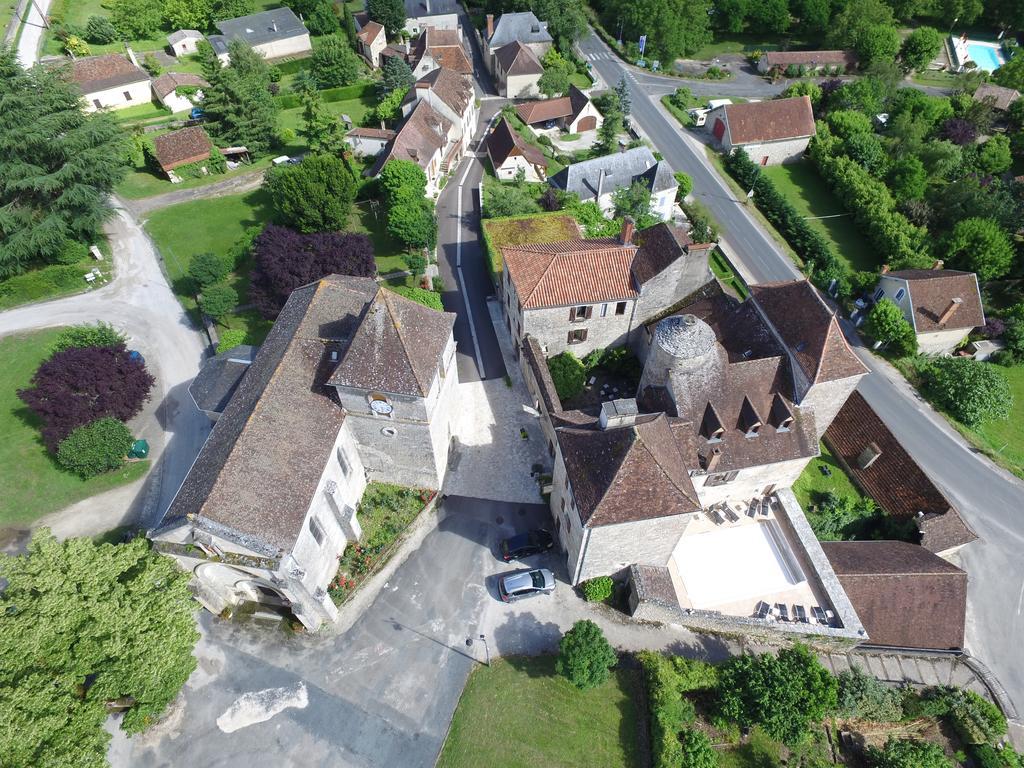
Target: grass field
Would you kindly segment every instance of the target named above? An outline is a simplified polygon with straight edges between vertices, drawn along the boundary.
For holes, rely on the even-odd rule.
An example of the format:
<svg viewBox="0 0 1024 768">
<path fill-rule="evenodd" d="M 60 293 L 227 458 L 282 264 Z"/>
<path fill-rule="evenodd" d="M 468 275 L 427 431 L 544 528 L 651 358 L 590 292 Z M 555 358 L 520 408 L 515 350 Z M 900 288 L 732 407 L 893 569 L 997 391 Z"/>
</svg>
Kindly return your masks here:
<svg viewBox="0 0 1024 768">
<path fill-rule="evenodd" d="M 757 51 L 770 51 L 779 49 L 783 41 L 778 37 L 766 37 L 760 34 L 734 34 L 726 38 L 716 40 L 703 47 L 687 58 L 700 61 L 709 61 L 719 56 L 727 54 L 745 54 Z M 807 42 L 787 38 L 788 48 L 796 50 L 807 47 Z"/>
<path fill-rule="evenodd" d="M 812 502 L 815 496 L 831 491 L 837 495 L 858 498 L 862 496 L 828 448 L 822 442 L 821 447 L 821 455 L 810 462 L 796 482 L 792 489 L 801 506 L 806 509 Z M 826 476 L 820 471 L 823 466 L 828 468 L 831 472 L 831 476 Z"/>
<path fill-rule="evenodd" d="M 853 270 L 877 271 L 880 266 L 876 252 L 871 248 L 842 204 L 834 195 L 809 161 L 790 164 L 765 167 L 763 171 L 772 181 L 779 192 L 786 199 L 805 217 L 831 216 L 841 214 L 838 218 L 811 219 L 809 223 L 823 234 L 833 246 L 838 256 L 846 261 Z"/>
<path fill-rule="evenodd" d="M 4 30 L 13 17 L 16 8 L 18 4 L 18 0 L 0 0 L 0 31 Z"/>
<path fill-rule="evenodd" d="M 495 660 L 489 668 L 479 668 L 470 677 L 454 716 L 448 736 L 437 764 L 439 768 L 476 768 L 480 766 L 500 766 L 504 768 L 573 768 L 584 765 L 605 768 L 634 767 L 640 764 L 637 743 L 638 717 L 634 698 L 639 692 L 639 671 L 618 670 L 605 685 L 586 691 L 579 691 L 554 672 L 554 656 Z"/>
<path fill-rule="evenodd" d="M 333 115 L 347 114 L 351 119 L 354 126 L 362 126 L 366 117 L 375 107 L 377 103 L 375 97 L 369 95 L 358 99 L 351 99 L 334 102 L 328 102 L 324 104 L 325 111 Z M 287 128 L 297 132 L 303 126 L 303 116 L 304 108 L 300 106 L 292 109 L 281 110 L 279 117 L 279 127 Z"/>
<path fill-rule="evenodd" d="M 203 186 L 254 171 L 265 170 L 271 166 L 272 156 L 269 155 L 253 163 L 240 165 L 238 169 L 230 170 L 223 174 L 210 174 L 206 176 L 183 179 L 180 183 L 172 184 L 163 174 L 159 175 L 144 165 L 132 167 L 122 181 L 117 185 L 115 192 L 121 197 L 128 199 L 139 199 L 175 191 Z"/>
<path fill-rule="evenodd" d="M 52 329 L 30 334 L 17 334 L 0 338 L 0 357 L 5 363 L 0 369 L 0 444 L 0 526 L 26 525 L 43 516 L 81 500 L 142 477 L 150 466 L 148 461 L 129 464 L 120 470 L 85 481 L 59 468 L 41 442 L 38 421 L 16 396 L 17 389 L 26 387 L 41 362 L 49 356 L 49 349 L 59 330 Z"/>
</svg>

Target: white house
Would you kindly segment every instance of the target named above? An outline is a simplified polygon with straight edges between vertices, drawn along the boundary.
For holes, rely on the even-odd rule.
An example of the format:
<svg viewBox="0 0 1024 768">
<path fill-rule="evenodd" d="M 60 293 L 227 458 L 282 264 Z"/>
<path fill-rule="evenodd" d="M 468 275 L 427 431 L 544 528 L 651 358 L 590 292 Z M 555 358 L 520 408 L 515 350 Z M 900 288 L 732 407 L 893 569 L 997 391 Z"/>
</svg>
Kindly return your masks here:
<svg viewBox="0 0 1024 768">
<path fill-rule="evenodd" d="M 346 142 L 356 156 L 378 156 L 396 136 L 396 131 L 388 129 L 383 129 L 364 127 L 356 127 L 346 133 Z"/>
<path fill-rule="evenodd" d="M 671 218 L 677 192 L 678 184 L 668 164 L 657 160 L 649 148 L 641 146 L 629 150 L 569 165 L 549 178 L 549 183 L 560 189 L 577 194 L 582 202 L 596 201 L 604 214 L 610 216 L 614 210 L 613 194 L 617 189 L 627 188 L 636 181 L 644 185 L 650 190 L 651 197 L 650 202 L 651 213 L 666 221 Z"/>
<path fill-rule="evenodd" d="M 492 72 L 499 95 L 509 98 L 534 98 L 540 95 L 539 81 L 544 72 L 542 62 L 531 49 L 519 41 L 514 41 L 496 50 L 493 59 Z"/>
<path fill-rule="evenodd" d="M 428 26 L 438 29 L 451 30 L 460 30 L 459 15 L 461 8 L 457 0 L 405 0 L 406 20 L 404 30 L 412 37 L 418 35 Z"/>
<path fill-rule="evenodd" d="M 568 95 L 558 98 L 536 100 L 519 104 L 516 108 L 517 114 L 523 122 L 535 128 L 553 122 L 561 129 L 569 133 L 582 133 L 598 129 L 603 122 L 603 117 L 586 94 L 574 85 L 570 85 Z"/>
<path fill-rule="evenodd" d="M 439 182 L 452 166 L 456 157 L 461 158 L 463 150 L 462 141 L 452 141 L 453 122 L 434 109 L 428 101 L 424 99 L 417 101 L 409 115 L 369 172 L 370 177 L 378 175 L 388 161 L 395 158 L 414 162 L 422 168 L 427 178 L 426 195 L 432 196 L 439 191 Z"/>
<path fill-rule="evenodd" d="M 446 68 L 438 68 L 418 79 L 410 90 L 402 107 L 403 114 L 409 116 L 418 102 L 425 101 L 439 114 L 450 122 L 448 142 L 454 149 L 450 154 L 450 164 L 453 168 L 461 159 L 476 131 L 479 112 L 476 101 L 472 80 L 468 77 Z"/>
<path fill-rule="evenodd" d="M 205 36 L 197 30 L 193 30 L 186 29 L 176 31 L 167 36 L 168 44 L 174 55 L 179 57 L 185 55 L 197 53 L 198 49 L 197 46 L 198 42 L 205 39 Z"/>
<path fill-rule="evenodd" d="M 873 297 L 876 302 L 887 297 L 898 306 L 915 331 L 919 350 L 923 354 L 948 354 L 961 345 L 972 330 L 985 324 L 985 320 L 977 278 L 974 273 L 942 269 L 939 261 L 934 269 L 913 269 L 883 272 Z"/>
<path fill-rule="evenodd" d="M 371 279 L 333 275 L 294 291 L 251 364 L 223 366 L 205 387 L 213 393 L 205 407 L 221 410 L 213 430 L 158 527 L 151 534 L 156 549 L 173 556 L 192 576 L 196 598 L 214 613 L 245 600 L 287 608 L 310 630 L 336 618 L 338 612 L 326 591 L 344 551 L 363 537 L 356 509 L 368 481 L 376 480 L 429 489 L 440 489 L 445 476 L 458 379 L 452 330 L 455 315 L 434 311 L 387 291 Z"/>
<path fill-rule="evenodd" d="M 375 21 L 370 21 L 357 32 L 357 39 L 360 54 L 370 63 L 373 68 L 378 68 L 381 64 L 381 53 L 388 46 L 384 27 Z"/>
<path fill-rule="evenodd" d="M 82 91 L 86 111 L 93 111 L 103 108 L 116 110 L 151 102 L 152 96 L 149 74 L 128 57 L 120 54 L 106 54 L 98 56 L 78 58 L 71 62 L 71 78 Z"/>
<path fill-rule="evenodd" d="M 166 72 L 152 81 L 152 89 L 155 96 L 163 105 L 175 113 L 191 110 L 203 97 L 202 89 L 210 85 L 200 76 L 188 73 Z M 192 95 L 187 95 L 178 89 L 192 91 Z"/>
<path fill-rule="evenodd" d="M 268 60 L 290 57 L 301 57 L 311 54 L 312 48 L 308 29 L 289 7 L 281 7 L 259 13 L 218 22 L 215 25 L 221 34 L 209 36 L 209 41 L 219 59 L 225 64 L 229 61 L 228 43 L 233 40 L 244 41 Z"/>
<path fill-rule="evenodd" d="M 803 157 L 810 140 L 816 133 L 813 111 L 808 95 L 788 98 L 741 104 L 728 104 L 712 110 L 707 114 L 705 126 L 719 143 L 724 153 L 731 153 L 734 148 L 743 148 L 754 162 L 763 165 L 772 165 L 797 161 Z"/>
<path fill-rule="evenodd" d="M 540 182 L 546 180 L 547 159 L 540 150 L 526 142 L 511 126 L 506 119 L 502 118 L 486 138 L 486 150 L 496 177 L 500 180 L 507 181 L 514 180 L 521 172 L 525 181 Z"/>
</svg>

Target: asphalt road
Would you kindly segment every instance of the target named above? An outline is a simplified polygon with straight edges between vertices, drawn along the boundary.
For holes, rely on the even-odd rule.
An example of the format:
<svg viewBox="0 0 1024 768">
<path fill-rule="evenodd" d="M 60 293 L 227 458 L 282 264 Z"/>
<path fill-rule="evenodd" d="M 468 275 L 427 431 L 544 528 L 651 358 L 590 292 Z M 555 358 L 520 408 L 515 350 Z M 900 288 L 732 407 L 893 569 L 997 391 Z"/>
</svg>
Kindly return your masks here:
<svg viewBox="0 0 1024 768">
<path fill-rule="evenodd" d="M 1024 558 L 1019 557 L 1024 544 L 1024 484 L 976 452 L 894 372 L 862 348 L 857 352 L 872 372 L 862 380 L 859 390 L 915 459 L 952 500 L 982 540 L 965 547 L 959 557 L 970 578 L 966 644 L 969 650 L 992 668 L 1018 707 L 1024 709 L 1024 667 L 1015 661 L 1024 635 Z M 736 198 L 709 164 L 702 144 L 680 128 L 658 101 L 658 79 L 625 66 L 593 33 L 580 43 L 581 52 L 607 84 L 614 85 L 624 73 L 633 87 L 632 117 L 673 168 L 690 174 L 694 181 L 694 195 L 706 205 L 722 227 L 724 249 L 749 282 L 759 283 L 801 277 L 799 271 Z"/>
</svg>

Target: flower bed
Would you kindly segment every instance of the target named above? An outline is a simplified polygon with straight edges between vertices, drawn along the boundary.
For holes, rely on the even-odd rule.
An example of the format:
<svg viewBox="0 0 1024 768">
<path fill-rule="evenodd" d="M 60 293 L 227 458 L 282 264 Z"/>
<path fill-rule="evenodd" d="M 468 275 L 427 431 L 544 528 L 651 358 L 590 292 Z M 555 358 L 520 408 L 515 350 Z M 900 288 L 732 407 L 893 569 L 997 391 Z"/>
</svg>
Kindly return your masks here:
<svg viewBox="0 0 1024 768">
<path fill-rule="evenodd" d="M 357 519 L 361 525 L 363 534 L 360 541 L 347 547 L 344 553 L 340 556 L 337 574 L 328 585 L 328 592 L 335 604 L 339 607 L 356 591 L 361 584 L 390 558 L 403 534 L 424 508 L 435 497 L 436 491 L 379 483 L 369 483 L 357 509 Z"/>
</svg>

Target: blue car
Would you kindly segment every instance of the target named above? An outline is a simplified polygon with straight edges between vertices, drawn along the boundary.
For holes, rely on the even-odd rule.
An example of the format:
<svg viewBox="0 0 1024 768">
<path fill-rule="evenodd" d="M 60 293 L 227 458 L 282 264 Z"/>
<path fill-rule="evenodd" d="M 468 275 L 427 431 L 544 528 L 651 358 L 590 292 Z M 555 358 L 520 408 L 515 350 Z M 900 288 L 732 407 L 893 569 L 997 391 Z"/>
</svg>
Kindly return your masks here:
<svg viewBox="0 0 1024 768">
<path fill-rule="evenodd" d="M 205 111 L 198 107 L 193 107 L 189 114 L 190 119 L 195 120 L 201 119 L 205 117 Z"/>
<path fill-rule="evenodd" d="M 144 365 L 145 364 L 145 360 L 142 354 L 136 350 L 129 350 L 129 359 L 133 362 L 137 362 Z"/>
</svg>

